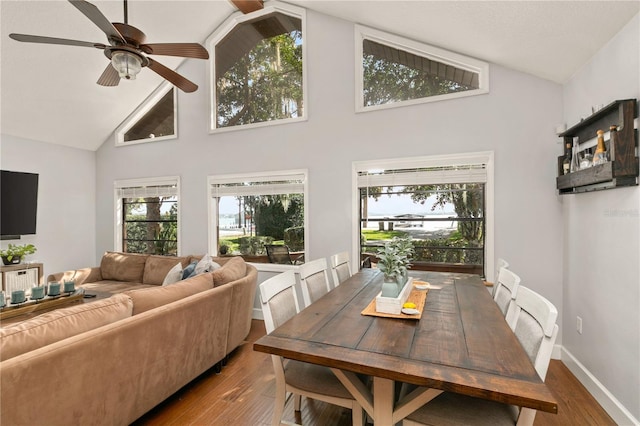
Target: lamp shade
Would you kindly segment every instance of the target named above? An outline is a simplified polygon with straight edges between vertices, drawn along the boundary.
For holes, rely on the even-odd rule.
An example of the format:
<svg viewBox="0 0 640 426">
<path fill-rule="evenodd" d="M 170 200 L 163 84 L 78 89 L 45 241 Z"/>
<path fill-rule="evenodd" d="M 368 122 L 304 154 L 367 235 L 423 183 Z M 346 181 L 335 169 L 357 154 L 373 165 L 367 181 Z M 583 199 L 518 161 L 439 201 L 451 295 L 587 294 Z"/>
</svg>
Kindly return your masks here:
<svg viewBox="0 0 640 426">
<path fill-rule="evenodd" d="M 112 66 L 117 70 L 120 78 L 130 79 L 134 80 L 141 69 L 142 60 L 136 55 L 125 51 L 120 52 L 114 52 L 111 57 Z"/>
</svg>

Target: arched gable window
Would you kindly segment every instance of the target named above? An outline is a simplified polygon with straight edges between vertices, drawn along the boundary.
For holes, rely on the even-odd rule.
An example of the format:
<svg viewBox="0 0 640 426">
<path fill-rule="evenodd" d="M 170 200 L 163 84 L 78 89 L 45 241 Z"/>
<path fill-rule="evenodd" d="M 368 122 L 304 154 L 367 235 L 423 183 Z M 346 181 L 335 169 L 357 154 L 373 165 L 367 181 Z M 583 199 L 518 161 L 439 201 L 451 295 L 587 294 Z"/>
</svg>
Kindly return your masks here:
<svg viewBox="0 0 640 426">
<path fill-rule="evenodd" d="M 306 111 L 304 99 L 305 88 L 304 43 L 305 14 L 303 9 L 278 4 L 246 15 L 235 14 L 208 39 L 207 45 L 213 56 L 209 66 L 211 122 L 209 130 L 231 129 L 240 126 L 255 126 L 281 123 L 306 119 Z"/>
</svg>

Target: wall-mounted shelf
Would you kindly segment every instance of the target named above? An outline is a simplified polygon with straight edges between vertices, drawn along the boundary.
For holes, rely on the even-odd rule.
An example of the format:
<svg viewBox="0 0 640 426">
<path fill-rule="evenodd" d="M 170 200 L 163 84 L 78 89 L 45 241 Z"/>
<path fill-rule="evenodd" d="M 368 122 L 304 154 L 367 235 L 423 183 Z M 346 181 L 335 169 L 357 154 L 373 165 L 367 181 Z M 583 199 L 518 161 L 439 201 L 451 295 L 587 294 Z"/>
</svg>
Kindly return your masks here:
<svg viewBox="0 0 640 426">
<path fill-rule="evenodd" d="M 571 194 L 627 186 L 638 185 L 639 167 L 639 161 L 636 150 L 638 143 L 637 129 L 634 129 L 634 119 L 638 114 L 636 99 L 616 100 L 559 135 L 564 138 L 565 155 L 558 157 L 558 167 L 557 188 L 560 194 Z M 598 129 L 606 131 L 613 125 L 618 126 L 618 143 L 611 145 L 610 140 L 606 142 L 611 161 L 606 163 L 569 173 L 563 174 L 562 163 L 566 153 L 568 143 L 571 147 L 576 143 L 582 145 L 594 139 Z"/>
</svg>

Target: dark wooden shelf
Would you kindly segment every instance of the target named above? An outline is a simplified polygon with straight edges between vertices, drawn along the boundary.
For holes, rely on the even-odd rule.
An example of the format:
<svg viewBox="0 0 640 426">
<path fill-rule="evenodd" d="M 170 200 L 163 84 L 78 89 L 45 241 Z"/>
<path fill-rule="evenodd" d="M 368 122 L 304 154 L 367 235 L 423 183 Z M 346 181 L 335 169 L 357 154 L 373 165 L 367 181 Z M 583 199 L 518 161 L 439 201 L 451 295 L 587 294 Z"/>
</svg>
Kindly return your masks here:
<svg viewBox="0 0 640 426">
<path fill-rule="evenodd" d="M 559 135 L 564 138 L 564 145 L 573 144 L 576 137 L 579 145 L 595 138 L 597 129 L 608 131 L 610 126 L 614 125 L 618 126 L 618 143 L 613 146 L 607 140 L 607 147 L 611 160 L 607 163 L 562 175 L 562 162 L 565 155 L 558 157 L 558 167 L 557 188 L 560 194 L 571 194 L 627 186 L 638 185 L 639 163 L 636 151 L 638 138 L 637 131 L 634 127 L 634 119 L 638 114 L 636 99 L 626 99 L 624 100 L 617 100 L 606 106 Z"/>
</svg>

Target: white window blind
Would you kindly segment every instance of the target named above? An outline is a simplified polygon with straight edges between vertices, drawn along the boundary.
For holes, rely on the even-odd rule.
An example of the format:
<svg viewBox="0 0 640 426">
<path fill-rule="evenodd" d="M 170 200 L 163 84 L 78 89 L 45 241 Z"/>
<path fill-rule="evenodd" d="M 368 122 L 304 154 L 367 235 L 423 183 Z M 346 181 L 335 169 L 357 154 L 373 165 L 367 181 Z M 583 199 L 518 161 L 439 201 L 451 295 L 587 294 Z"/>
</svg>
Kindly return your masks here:
<svg viewBox="0 0 640 426">
<path fill-rule="evenodd" d="M 234 178 L 222 178 L 218 179 L 214 178 L 210 180 L 212 197 L 233 196 L 249 196 L 272 195 L 297 194 L 304 194 L 305 175 L 301 173 L 288 175 L 276 175 L 242 179 Z"/>
<path fill-rule="evenodd" d="M 449 184 L 466 183 L 487 183 L 486 164 L 462 164 L 453 166 L 441 166 L 425 168 L 407 169 L 398 169 L 371 171 L 362 171 L 358 173 L 357 182 L 359 188 L 370 187 L 412 186 L 423 185 Z"/>
<path fill-rule="evenodd" d="M 160 197 L 178 196 L 179 177 L 169 177 L 167 178 L 163 178 L 147 180 L 136 180 L 118 181 L 115 185 L 116 197 L 120 199 L 123 198 L 137 198 Z"/>
</svg>

